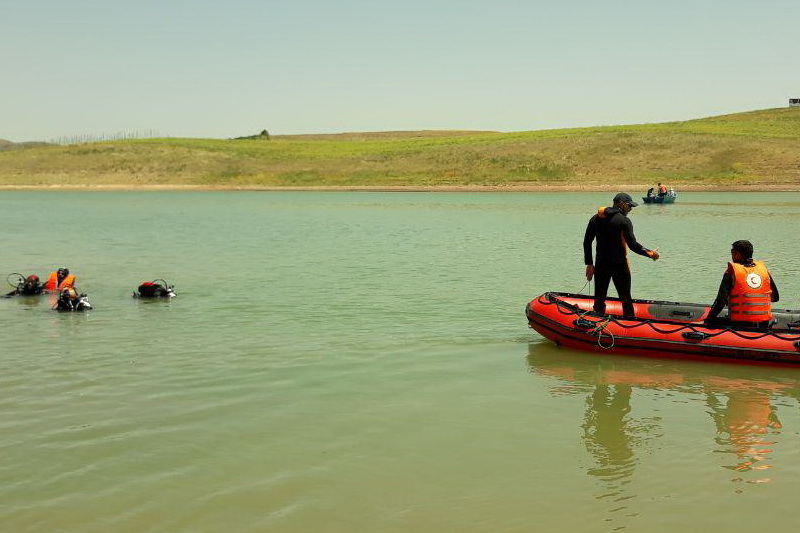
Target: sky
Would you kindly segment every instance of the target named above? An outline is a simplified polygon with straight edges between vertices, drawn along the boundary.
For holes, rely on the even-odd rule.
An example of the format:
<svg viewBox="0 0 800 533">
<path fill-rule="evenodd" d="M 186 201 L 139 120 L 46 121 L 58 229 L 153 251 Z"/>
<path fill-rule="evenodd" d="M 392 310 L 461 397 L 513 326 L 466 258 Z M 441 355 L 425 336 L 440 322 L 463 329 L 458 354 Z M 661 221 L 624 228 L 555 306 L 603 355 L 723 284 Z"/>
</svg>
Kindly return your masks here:
<svg viewBox="0 0 800 533">
<path fill-rule="evenodd" d="M 788 105 L 789 97 L 800 97 L 800 3 L 796 0 L 490 0 L 73 0 L 0 0 L 0 138 L 18 142 L 85 136 L 152 133 L 160 136 L 222 138 L 256 134 L 265 128 L 272 134 L 326 133 L 427 129 L 516 131 L 684 120 Z"/>
</svg>

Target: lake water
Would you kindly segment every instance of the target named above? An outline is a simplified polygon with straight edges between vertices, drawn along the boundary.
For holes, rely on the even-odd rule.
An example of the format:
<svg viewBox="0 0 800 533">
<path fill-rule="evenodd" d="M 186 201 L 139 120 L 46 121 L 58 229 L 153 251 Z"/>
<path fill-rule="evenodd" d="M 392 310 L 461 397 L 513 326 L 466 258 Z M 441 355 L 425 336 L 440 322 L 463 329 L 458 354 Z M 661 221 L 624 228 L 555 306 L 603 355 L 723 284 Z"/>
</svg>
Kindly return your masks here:
<svg viewBox="0 0 800 533">
<path fill-rule="evenodd" d="M 0 300 L 0 525 L 0 530 L 12 532 L 351 532 L 706 531 L 795 531 L 800 521 L 793 513 L 800 474 L 800 370 L 592 355 L 557 348 L 526 327 L 524 304 L 546 290 L 578 292 L 585 284 L 581 244 L 587 219 L 613 195 L 601 193 L 5 192 L 0 192 L 1 272 L 45 275 L 59 266 L 68 266 L 95 308 L 87 314 L 58 314 L 44 298 Z M 711 303 L 734 240 L 749 238 L 774 275 L 785 307 L 800 308 L 800 252 L 796 246 L 800 215 L 800 193 L 685 193 L 672 206 L 640 206 L 631 215 L 639 241 L 663 254 L 658 263 L 633 255 L 633 297 Z M 135 301 L 130 295 L 139 283 L 158 277 L 173 283 L 179 296 L 170 302 Z"/>
</svg>

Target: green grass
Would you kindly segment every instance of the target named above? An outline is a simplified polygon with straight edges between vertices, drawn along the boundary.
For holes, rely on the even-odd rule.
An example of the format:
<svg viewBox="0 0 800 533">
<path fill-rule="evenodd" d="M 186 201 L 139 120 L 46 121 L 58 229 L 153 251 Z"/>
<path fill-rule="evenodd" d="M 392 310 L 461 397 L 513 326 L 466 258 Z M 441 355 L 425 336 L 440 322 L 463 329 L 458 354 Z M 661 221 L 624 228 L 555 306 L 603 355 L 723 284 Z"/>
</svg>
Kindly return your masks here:
<svg viewBox="0 0 800 533">
<path fill-rule="evenodd" d="M 714 186 L 766 184 L 800 187 L 800 108 L 782 108 L 670 123 L 506 133 L 488 132 L 391 132 L 306 136 L 274 136 L 270 139 L 185 139 L 169 138 L 135 139 L 67 146 L 47 146 L 0 152 L 0 186 L 144 186 L 165 185 L 207 187 L 338 187 L 386 186 L 413 187 L 475 185 L 498 186 L 533 185 L 598 186 L 621 183 L 647 185 L 661 180 L 676 186 L 692 184 Z"/>
</svg>

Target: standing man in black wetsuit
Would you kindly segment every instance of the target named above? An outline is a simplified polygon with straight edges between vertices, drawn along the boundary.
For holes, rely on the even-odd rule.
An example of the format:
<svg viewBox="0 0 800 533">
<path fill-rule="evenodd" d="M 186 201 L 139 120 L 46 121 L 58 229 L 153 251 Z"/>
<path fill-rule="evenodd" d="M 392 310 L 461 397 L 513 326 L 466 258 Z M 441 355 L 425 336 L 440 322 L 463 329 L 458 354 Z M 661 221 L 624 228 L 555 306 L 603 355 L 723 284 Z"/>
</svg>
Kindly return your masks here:
<svg viewBox="0 0 800 533">
<path fill-rule="evenodd" d="M 600 208 L 597 214 L 592 217 L 587 226 L 583 244 L 587 280 L 595 279 L 595 288 L 594 311 L 599 314 L 605 314 L 605 301 L 610 281 L 613 281 L 619 297 L 622 301 L 623 315 L 627 317 L 635 317 L 631 293 L 631 276 L 627 259 L 627 248 L 640 255 L 656 260 L 660 257 L 657 251 L 645 248 L 636 241 L 631 220 L 626 215 L 638 205 L 628 193 L 618 193 L 613 200 L 613 206 Z M 592 259 L 592 242 L 597 239 L 596 263 Z"/>
</svg>

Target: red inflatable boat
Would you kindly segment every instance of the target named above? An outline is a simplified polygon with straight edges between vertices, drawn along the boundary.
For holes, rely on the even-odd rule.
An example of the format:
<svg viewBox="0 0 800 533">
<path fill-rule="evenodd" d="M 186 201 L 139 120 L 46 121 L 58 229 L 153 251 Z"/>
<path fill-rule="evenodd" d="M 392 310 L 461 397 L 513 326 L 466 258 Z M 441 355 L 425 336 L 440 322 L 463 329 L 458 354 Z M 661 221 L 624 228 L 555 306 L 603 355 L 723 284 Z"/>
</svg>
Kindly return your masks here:
<svg viewBox="0 0 800 533">
<path fill-rule="evenodd" d="M 773 310 L 774 326 L 769 329 L 742 329 L 726 327 L 707 327 L 702 322 L 711 307 L 699 304 L 641 300 L 634 300 L 635 319 L 623 318 L 621 302 L 614 298 L 607 298 L 607 315 L 597 315 L 592 310 L 593 296 L 548 292 L 531 301 L 526 308 L 529 326 L 558 345 L 581 350 L 637 355 L 743 362 L 753 362 L 800 366 L 800 310 Z"/>
</svg>

